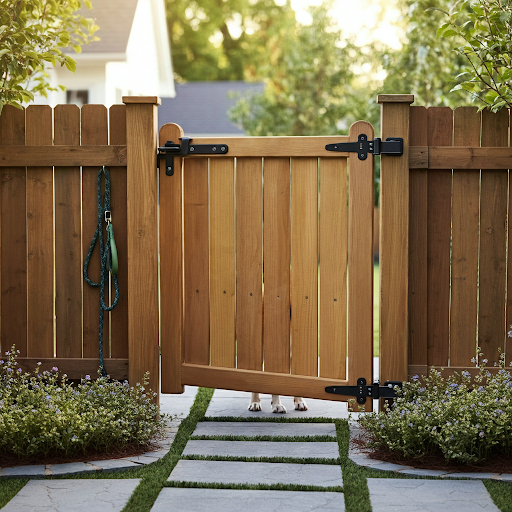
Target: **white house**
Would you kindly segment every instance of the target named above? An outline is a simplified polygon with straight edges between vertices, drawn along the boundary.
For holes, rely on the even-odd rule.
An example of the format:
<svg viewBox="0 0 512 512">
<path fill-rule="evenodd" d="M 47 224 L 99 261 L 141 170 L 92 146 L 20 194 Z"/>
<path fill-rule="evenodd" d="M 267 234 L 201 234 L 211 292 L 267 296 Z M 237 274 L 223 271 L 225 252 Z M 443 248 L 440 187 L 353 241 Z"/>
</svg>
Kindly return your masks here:
<svg viewBox="0 0 512 512">
<path fill-rule="evenodd" d="M 81 54 L 71 53 L 77 64 L 76 72 L 72 73 L 65 68 L 58 67 L 50 70 L 51 82 L 53 86 L 62 85 L 68 90 L 49 93 L 49 98 L 38 98 L 36 103 L 45 103 L 53 106 L 64 103 L 75 103 L 79 105 L 90 103 L 109 105 L 122 103 L 122 96 L 131 95 L 174 97 L 175 91 L 164 0 L 93 0 L 93 6 L 91 10 L 84 8 L 80 11 L 84 17 L 93 18 L 100 28 L 96 33 L 100 40 L 83 46 Z"/>
</svg>

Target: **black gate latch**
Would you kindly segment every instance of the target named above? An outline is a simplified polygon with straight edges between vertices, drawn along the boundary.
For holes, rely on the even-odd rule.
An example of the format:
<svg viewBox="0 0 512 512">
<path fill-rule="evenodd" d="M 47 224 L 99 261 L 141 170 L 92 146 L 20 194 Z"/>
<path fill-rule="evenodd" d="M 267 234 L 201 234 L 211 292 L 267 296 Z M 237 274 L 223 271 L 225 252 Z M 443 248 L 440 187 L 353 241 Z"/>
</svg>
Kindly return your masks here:
<svg viewBox="0 0 512 512">
<path fill-rule="evenodd" d="M 216 144 L 212 145 L 206 144 L 201 144 L 191 145 L 190 143 L 192 139 L 188 137 L 181 137 L 181 144 L 176 144 L 172 141 L 167 141 L 164 146 L 158 148 L 157 157 L 157 165 L 159 168 L 161 158 L 165 157 L 166 161 L 166 175 L 171 177 L 174 173 L 174 156 L 186 156 L 190 154 L 226 154 L 228 151 L 228 146 L 225 144 Z"/>
<path fill-rule="evenodd" d="M 376 138 L 368 142 L 366 134 L 359 134 L 357 142 L 339 143 L 325 145 L 325 149 L 328 151 L 347 152 L 357 152 L 359 160 L 365 160 L 369 153 L 376 155 L 381 155 L 403 156 L 403 138 L 387 138 L 384 142 L 380 138 Z"/>
<path fill-rule="evenodd" d="M 330 386 L 325 388 L 325 392 L 335 394 L 356 396 L 358 404 L 364 404 L 367 398 L 375 399 L 384 398 L 396 398 L 395 386 L 402 388 L 402 382 L 398 381 L 386 381 L 382 387 L 378 381 L 368 386 L 365 378 L 358 378 L 356 386 Z"/>
</svg>

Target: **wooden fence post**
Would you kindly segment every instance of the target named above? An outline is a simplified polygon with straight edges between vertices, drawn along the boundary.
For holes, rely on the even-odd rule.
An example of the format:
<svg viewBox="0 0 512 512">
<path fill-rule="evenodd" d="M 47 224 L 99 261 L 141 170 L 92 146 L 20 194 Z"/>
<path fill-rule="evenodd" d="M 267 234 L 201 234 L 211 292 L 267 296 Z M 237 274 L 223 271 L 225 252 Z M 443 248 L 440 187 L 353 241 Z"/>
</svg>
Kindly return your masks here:
<svg viewBox="0 0 512 512">
<path fill-rule="evenodd" d="M 404 153 L 402 157 L 385 156 L 381 158 L 380 209 L 380 323 L 379 356 L 379 376 L 382 381 L 391 380 L 406 381 L 408 376 L 408 275 L 409 225 L 409 125 L 410 105 L 414 100 L 414 95 L 378 95 L 378 101 L 381 105 L 381 136 L 383 140 L 388 137 L 399 137 L 404 139 Z"/>
<path fill-rule="evenodd" d="M 159 320 L 158 297 L 158 211 L 157 198 L 158 176 L 156 162 L 157 134 L 157 105 L 161 104 L 158 97 L 123 97 L 123 101 L 126 105 L 127 141 L 127 199 L 128 271 L 129 290 L 128 295 L 128 340 L 129 362 L 129 381 L 132 386 L 142 381 L 145 372 L 150 371 L 149 387 L 159 394 Z"/>
</svg>

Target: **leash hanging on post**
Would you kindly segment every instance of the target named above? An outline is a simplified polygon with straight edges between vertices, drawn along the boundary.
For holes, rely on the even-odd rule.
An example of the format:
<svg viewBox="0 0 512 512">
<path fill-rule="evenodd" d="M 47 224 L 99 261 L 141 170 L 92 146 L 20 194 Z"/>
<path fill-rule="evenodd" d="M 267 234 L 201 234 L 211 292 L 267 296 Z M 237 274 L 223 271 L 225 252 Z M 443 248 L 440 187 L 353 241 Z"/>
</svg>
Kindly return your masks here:
<svg viewBox="0 0 512 512">
<path fill-rule="evenodd" d="M 119 295 L 119 288 L 117 279 L 118 265 L 118 260 L 112 224 L 112 217 L 110 209 L 110 175 L 107 168 L 103 166 L 98 173 L 97 182 L 98 224 L 87 255 L 84 264 L 83 274 L 86 282 L 91 286 L 100 288 L 99 344 L 99 365 L 102 376 L 106 377 L 107 375 L 104 364 L 103 351 L 103 326 L 104 312 L 113 310 L 118 303 Z M 91 256 L 98 240 L 99 240 L 100 262 L 100 283 L 93 283 L 88 276 L 88 268 Z M 105 288 L 108 284 L 109 273 L 113 276 L 113 280 L 115 291 L 115 295 L 114 302 L 109 307 L 105 303 Z M 101 190 L 102 174 L 105 179 L 104 201 L 102 206 L 102 195 Z M 106 244 L 103 243 L 103 221 L 107 224 L 106 231 L 107 235 L 106 240 Z"/>
</svg>

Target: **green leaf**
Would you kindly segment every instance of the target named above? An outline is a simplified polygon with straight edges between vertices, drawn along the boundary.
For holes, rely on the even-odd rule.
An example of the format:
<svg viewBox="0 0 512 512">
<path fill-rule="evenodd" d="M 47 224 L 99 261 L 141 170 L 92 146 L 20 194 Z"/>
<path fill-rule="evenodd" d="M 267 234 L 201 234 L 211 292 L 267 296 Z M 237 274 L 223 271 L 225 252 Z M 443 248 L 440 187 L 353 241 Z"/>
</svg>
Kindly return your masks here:
<svg viewBox="0 0 512 512">
<path fill-rule="evenodd" d="M 452 29 L 447 29 L 449 30 L 446 30 L 441 33 L 441 37 L 452 37 L 458 34 L 458 32 Z"/>
<path fill-rule="evenodd" d="M 67 57 L 65 63 L 66 68 L 71 71 L 74 73 L 76 70 L 76 61 L 73 59 L 69 57 Z"/>
</svg>

